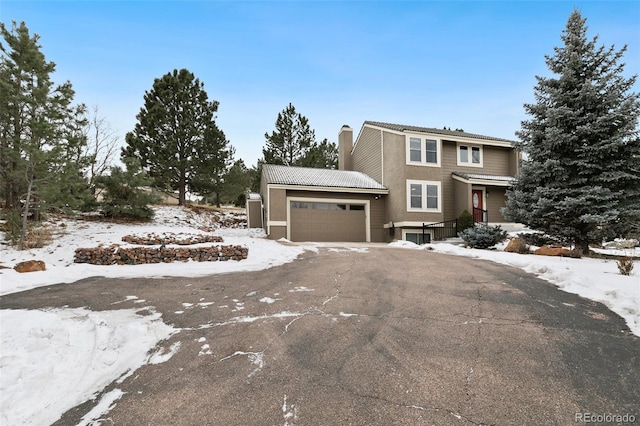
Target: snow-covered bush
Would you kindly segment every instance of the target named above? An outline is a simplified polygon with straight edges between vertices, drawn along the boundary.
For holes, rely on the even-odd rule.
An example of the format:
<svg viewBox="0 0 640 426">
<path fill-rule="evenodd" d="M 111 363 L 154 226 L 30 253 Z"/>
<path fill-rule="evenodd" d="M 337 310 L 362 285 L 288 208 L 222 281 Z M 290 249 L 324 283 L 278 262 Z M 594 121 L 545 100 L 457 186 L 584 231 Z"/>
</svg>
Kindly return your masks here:
<svg viewBox="0 0 640 426">
<path fill-rule="evenodd" d="M 473 228 L 469 228 L 458 234 L 458 236 L 464 240 L 466 244 L 472 248 L 479 248 L 483 249 L 491 247 L 503 241 L 507 238 L 507 232 L 503 230 L 500 225 L 498 225 L 491 227 L 486 224 L 482 224 Z"/>
</svg>

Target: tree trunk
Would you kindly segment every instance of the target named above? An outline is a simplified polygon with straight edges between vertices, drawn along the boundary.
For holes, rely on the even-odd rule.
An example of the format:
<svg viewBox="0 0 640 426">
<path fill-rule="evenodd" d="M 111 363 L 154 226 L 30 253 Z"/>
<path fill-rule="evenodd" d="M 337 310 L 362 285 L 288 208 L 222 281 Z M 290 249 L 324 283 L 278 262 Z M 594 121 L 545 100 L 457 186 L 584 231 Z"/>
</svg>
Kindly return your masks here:
<svg viewBox="0 0 640 426">
<path fill-rule="evenodd" d="M 589 242 L 587 238 L 580 237 L 576 237 L 575 242 L 575 249 L 580 255 L 585 256 L 589 255 Z"/>
<path fill-rule="evenodd" d="M 179 189 L 178 187 L 179 193 L 179 200 L 178 204 L 181 206 L 185 205 L 186 195 L 185 197 L 186 189 L 186 178 L 183 173 L 182 175 L 181 173 L 179 184 Z"/>
<path fill-rule="evenodd" d="M 31 177 L 28 183 L 28 187 L 25 204 L 23 212 L 22 223 L 21 234 L 18 246 L 19 251 L 24 249 L 24 243 L 26 236 L 28 215 L 32 189 L 33 183 L 33 177 Z"/>
</svg>

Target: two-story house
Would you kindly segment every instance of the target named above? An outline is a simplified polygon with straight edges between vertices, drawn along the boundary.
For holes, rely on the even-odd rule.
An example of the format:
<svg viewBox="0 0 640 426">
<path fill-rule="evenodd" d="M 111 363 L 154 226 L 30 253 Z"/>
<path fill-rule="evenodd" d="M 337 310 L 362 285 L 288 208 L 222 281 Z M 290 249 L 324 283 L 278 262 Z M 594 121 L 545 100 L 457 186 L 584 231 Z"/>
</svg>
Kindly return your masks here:
<svg viewBox="0 0 640 426">
<path fill-rule="evenodd" d="M 390 241 L 398 239 L 420 242 L 434 237 L 435 229 L 458 217 L 465 209 L 473 214 L 476 221 L 495 223 L 506 223 L 500 212 L 506 201 L 505 192 L 516 174 L 520 158 L 513 141 L 456 131 L 365 121 L 354 143 L 352 128 L 343 126 L 339 134 L 339 170 L 314 169 L 268 165 L 263 166 L 260 198 L 263 216 L 260 221 L 249 221 L 262 224 L 270 238 L 285 238 L 295 241 Z"/>
</svg>

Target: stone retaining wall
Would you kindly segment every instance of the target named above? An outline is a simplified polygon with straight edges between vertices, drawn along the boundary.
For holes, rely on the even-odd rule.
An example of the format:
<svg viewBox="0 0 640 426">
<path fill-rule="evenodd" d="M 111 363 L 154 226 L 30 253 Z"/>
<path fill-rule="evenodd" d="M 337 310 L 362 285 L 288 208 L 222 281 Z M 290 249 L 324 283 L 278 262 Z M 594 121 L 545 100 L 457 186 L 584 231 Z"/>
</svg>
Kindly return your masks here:
<svg viewBox="0 0 640 426">
<path fill-rule="evenodd" d="M 142 236 L 136 235 L 127 235 L 122 237 L 122 241 L 133 244 L 144 245 L 168 245 L 172 244 L 179 245 L 189 245 L 201 243 L 220 243 L 224 241 L 222 237 L 213 235 L 193 234 L 164 234 L 160 235 L 153 233 Z"/>
<path fill-rule="evenodd" d="M 109 247 L 83 248 L 75 249 L 74 263 L 87 263 L 99 265 L 129 264 L 168 263 L 178 261 L 184 262 L 189 260 L 200 261 L 211 261 L 242 260 L 248 257 L 248 248 L 243 246 L 216 246 L 193 248 L 179 248 L 163 247 L 158 248 L 142 247 L 133 247 L 123 248 L 117 245 L 107 246 Z"/>
</svg>

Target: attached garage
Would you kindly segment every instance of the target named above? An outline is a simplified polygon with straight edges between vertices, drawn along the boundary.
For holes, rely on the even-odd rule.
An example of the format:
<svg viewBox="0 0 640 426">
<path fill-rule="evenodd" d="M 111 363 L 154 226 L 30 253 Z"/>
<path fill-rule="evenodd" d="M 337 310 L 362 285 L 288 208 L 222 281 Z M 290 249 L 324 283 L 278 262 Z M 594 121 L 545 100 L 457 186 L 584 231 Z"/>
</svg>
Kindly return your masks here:
<svg viewBox="0 0 640 426">
<path fill-rule="evenodd" d="M 389 191 L 372 178 L 362 173 L 350 171 L 264 165 L 262 173 L 261 193 L 264 205 L 265 229 L 269 237 L 275 239 L 284 238 L 294 241 L 343 242 L 357 242 L 384 241 L 384 197 Z"/>
<path fill-rule="evenodd" d="M 296 201 L 289 201 L 290 221 L 290 235 L 292 241 L 310 241 L 333 242 L 339 241 L 352 242 L 367 242 L 367 230 L 366 205 L 361 202 L 350 203 L 338 202 L 328 202 L 324 200 L 314 200 L 300 199 Z"/>
</svg>

